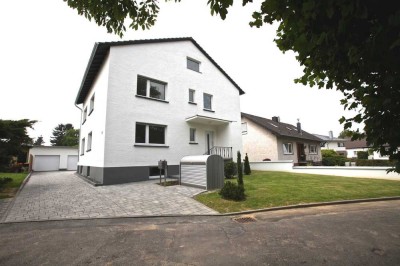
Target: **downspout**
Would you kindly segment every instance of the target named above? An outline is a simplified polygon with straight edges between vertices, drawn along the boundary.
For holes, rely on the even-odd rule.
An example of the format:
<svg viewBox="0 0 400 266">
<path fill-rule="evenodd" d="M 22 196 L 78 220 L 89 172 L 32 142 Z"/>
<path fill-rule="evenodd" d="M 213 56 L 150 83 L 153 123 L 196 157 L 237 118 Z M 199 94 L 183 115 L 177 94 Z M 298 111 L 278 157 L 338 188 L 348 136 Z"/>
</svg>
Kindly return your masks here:
<svg viewBox="0 0 400 266">
<path fill-rule="evenodd" d="M 80 126 L 79 132 L 78 147 L 78 163 L 80 160 L 80 154 L 81 146 L 80 148 L 81 140 L 81 132 L 82 118 L 82 114 L 83 110 L 75 103 L 75 106 L 81 111 Z M 78 168 L 77 171 L 79 175 L 80 173 L 78 172 Z"/>
</svg>

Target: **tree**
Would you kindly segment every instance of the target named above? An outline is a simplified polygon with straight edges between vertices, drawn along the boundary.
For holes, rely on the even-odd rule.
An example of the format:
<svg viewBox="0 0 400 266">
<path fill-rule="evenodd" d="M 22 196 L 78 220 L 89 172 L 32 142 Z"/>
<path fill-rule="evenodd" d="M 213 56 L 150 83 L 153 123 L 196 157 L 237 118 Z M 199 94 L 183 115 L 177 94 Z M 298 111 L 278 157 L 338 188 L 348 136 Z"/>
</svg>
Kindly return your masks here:
<svg viewBox="0 0 400 266">
<path fill-rule="evenodd" d="M 27 132 L 28 127 L 29 128 L 33 129 L 33 125 L 38 121 L 25 119 L 19 120 L 0 120 L 0 167 L 3 168 L 8 166 L 13 156 L 14 157 L 21 157 L 20 154 L 25 153 L 26 155 L 27 147 L 32 144 L 32 140 L 29 136 Z"/>
<path fill-rule="evenodd" d="M 240 186 L 244 186 L 243 179 L 243 172 L 242 167 L 241 154 L 239 150 L 237 153 L 237 163 L 238 179 L 238 185 Z"/>
<path fill-rule="evenodd" d="M 37 146 L 41 146 L 45 143 L 43 139 L 43 136 L 39 136 L 34 142 L 33 145 Z"/>
<path fill-rule="evenodd" d="M 251 174 L 251 170 L 249 161 L 247 153 L 246 153 L 244 161 L 244 171 L 245 175 L 249 175 Z"/>
<path fill-rule="evenodd" d="M 354 123 L 364 123 L 364 132 L 352 131 L 352 140 L 365 138 L 373 149 L 397 162 L 394 170 L 400 173 L 400 139 L 398 135 L 400 128 L 400 65 L 397 60 L 400 56 L 400 1 L 388 1 L 383 4 L 379 1 L 365 0 L 342 1 L 328 0 L 263 0 L 259 10 L 253 13 L 250 25 L 254 27 L 260 27 L 265 23 L 271 24 L 278 23 L 277 37 L 275 41 L 281 52 L 294 51 L 298 61 L 303 68 L 303 75 L 294 82 L 326 89 L 337 89 L 345 94 L 341 102 L 345 109 L 357 111 L 357 114 L 349 118 L 341 117 L 340 122 L 344 125 L 344 129 L 351 129 Z M 64 0 L 70 6 L 89 19 L 94 18 L 97 24 L 105 26 L 109 32 L 115 32 L 121 36 L 126 29 L 123 24 L 127 16 L 132 20 L 131 28 L 148 28 L 154 25 L 159 9 L 156 0 L 137 1 L 133 0 L 107 1 L 90 1 Z M 207 0 L 212 15 L 217 14 L 224 20 L 234 0 Z M 253 0 L 242 0 L 244 6 Z"/>
<path fill-rule="evenodd" d="M 338 134 L 338 138 L 344 139 L 349 138 L 352 136 L 352 131 L 347 129 L 346 129 L 342 131 L 341 131 L 339 135 Z"/>
<path fill-rule="evenodd" d="M 54 128 L 52 134 L 53 134 L 50 140 L 52 146 L 78 146 L 79 130 L 75 130 L 72 124 L 60 124 Z"/>
</svg>

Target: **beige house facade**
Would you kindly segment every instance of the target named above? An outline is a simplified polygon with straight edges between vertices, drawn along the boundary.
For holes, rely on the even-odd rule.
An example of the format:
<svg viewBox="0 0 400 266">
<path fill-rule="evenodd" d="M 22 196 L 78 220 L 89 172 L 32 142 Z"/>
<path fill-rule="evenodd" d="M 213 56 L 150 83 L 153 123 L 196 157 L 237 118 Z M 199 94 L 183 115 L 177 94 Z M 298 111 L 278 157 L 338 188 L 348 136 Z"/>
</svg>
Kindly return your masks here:
<svg viewBox="0 0 400 266">
<path fill-rule="evenodd" d="M 321 139 L 301 129 L 301 124 L 298 122 L 296 126 L 289 124 L 280 122 L 279 117 L 274 117 L 269 119 L 241 112 L 243 152 L 248 154 L 249 160 L 253 162 L 262 161 L 292 160 L 295 165 L 304 165 L 308 163 L 318 164 L 322 160 L 321 151 Z"/>
</svg>

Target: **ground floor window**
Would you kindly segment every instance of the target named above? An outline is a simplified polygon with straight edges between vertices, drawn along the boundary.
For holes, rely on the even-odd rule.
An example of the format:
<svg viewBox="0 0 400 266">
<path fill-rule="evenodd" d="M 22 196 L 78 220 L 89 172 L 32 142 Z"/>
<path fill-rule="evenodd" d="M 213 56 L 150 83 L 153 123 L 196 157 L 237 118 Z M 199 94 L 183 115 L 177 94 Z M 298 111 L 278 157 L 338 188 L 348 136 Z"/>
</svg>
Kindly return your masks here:
<svg viewBox="0 0 400 266">
<path fill-rule="evenodd" d="M 283 146 L 283 153 L 286 154 L 293 154 L 293 144 L 289 142 L 290 143 L 284 143 Z"/>
<path fill-rule="evenodd" d="M 159 125 L 140 123 L 136 123 L 135 138 L 135 143 L 142 144 L 165 144 L 165 138 L 166 126 L 164 125 Z"/>
<path fill-rule="evenodd" d="M 194 128 L 190 128 L 190 142 L 195 142 L 196 140 L 196 129 Z"/>
<path fill-rule="evenodd" d="M 317 154 L 317 146 L 315 145 L 309 145 L 309 150 L 310 154 Z"/>
</svg>

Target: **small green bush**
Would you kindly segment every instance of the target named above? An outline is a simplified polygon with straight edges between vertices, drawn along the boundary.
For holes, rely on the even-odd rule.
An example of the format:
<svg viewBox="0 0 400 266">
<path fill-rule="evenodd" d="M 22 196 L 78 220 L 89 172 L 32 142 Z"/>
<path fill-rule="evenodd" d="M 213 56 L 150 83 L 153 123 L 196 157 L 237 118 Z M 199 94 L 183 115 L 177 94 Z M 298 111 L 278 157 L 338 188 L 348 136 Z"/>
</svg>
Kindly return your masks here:
<svg viewBox="0 0 400 266">
<path fill-rule="evenodd" d="M 358 151 L 357 154 L 357 159 L 368 159 L 368 155 L 369 155 L 368 151 Z"/>
<path fill-rule="evenodd" d="M 221 195 L 223 199 L 231 200 L 240 201 L 245 199 L 244 187 L 240 185 L 227 181 L 224 185 L 224 187 L 220 190 L 219 195 Z"/>
<path fill-rule="evenodd" d="M 231 161 L 227 163 L 226 163 L 224 167 L 225 177 L 229 179 L 232 179 L 237 173 L 237 166 L 235 162 Z"/>
<path fill-rule="evenodd" d="M 344 166 L 346 161 L 346 158 L 336 153 L 336 151 L 332 150 L 323 150 L 321 151 L 322 155 L 322 165 L 325 166 Z"/>
</svg>

